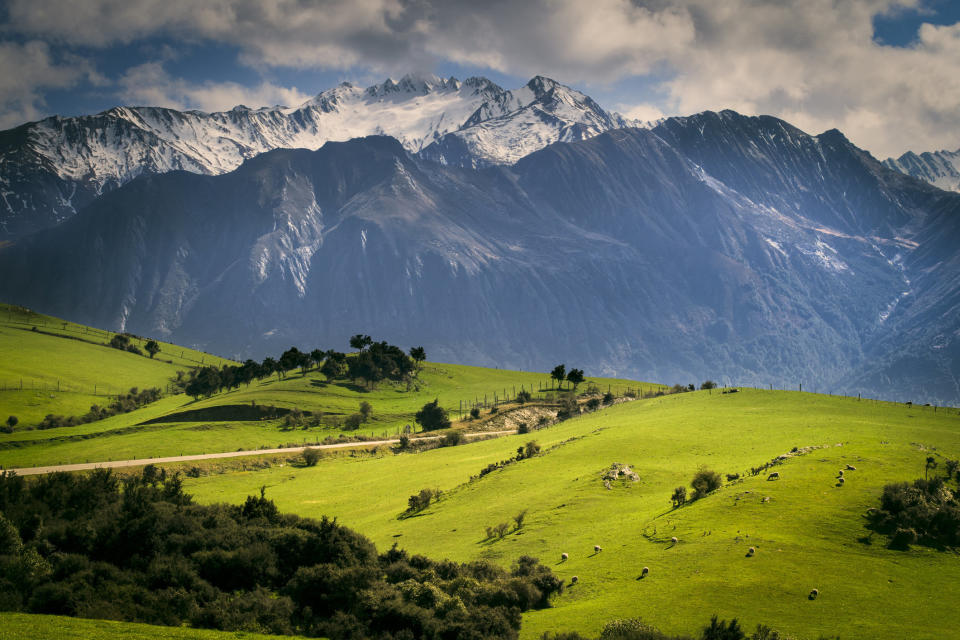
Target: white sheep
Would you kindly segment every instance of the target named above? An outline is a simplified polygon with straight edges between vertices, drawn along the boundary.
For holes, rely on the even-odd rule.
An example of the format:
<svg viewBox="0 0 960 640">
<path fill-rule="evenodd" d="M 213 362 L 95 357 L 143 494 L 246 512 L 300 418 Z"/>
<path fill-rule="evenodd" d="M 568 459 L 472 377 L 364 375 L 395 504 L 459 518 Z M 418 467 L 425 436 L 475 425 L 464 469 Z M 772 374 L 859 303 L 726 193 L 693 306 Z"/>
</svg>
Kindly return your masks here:
<svg viewBox="0 0 960 640">
<path fill-rule="evenodd" d="M 568 553 L 565 552 L 561 554 L 561 557 L 562 561 L 567 561 L 569 557 Z"/>
<path fill-rule="evenodd" d="M 594 548 L 595 553 L 598 553 L 602 551 L 602 547 L 598 545 L 595 545 Z"/>
<path fill-rule="evenodd" d="M 649 572 L 649 568 L 647 567 L 643 567 L 641 573 L 641 578 L 645 577 L 647 576 Z"/>
<path fill-rule="evenodd" d="M 675 536 L 671 538 L 671 543 L 675 545 L 676 544 L 678 543 L 678 538 Z"/>
<path fill-rule="evenodd" d="M 752 557 L 755 553 L 756 551 L 754 547 L 749 547 L 747 555 L 747 557 Z"/>
<path fill-rule="evenodd" d="M 819 593 L 818 589 L 814 588 L 815 589 L 812 589 L 808 597 L 810 600 L 814 600 L 818 597 Z"/>
<path fill-rule="evenodd" d="M 578 580 L 578 576 L 573 576 L 571 579 L 571 584 L 577 584 Z"/>
</svg>

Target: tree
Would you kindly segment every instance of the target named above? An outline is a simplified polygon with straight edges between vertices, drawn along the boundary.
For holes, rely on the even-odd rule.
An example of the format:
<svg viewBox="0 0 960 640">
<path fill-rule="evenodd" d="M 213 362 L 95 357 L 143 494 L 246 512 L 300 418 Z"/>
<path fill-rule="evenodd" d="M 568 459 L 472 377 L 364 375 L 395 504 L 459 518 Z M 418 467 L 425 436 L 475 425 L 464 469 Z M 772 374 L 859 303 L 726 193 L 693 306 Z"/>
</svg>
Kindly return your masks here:
<svg viewBox="0 0 960 640">
<path fill-rule="evenodd" d="M 415 362 L 417 367 L 419 368 L 421 364 L 426 358 L 425 349 L 421 346 L 411 348 L 409 352 L 410 356 Z"/>
<path fill-rule="evenodd" d="M 358 351 L 363 352 L 365 348 L 373 344 L 372 338 L 369 335 L 357 334 L 350 338 L 349 343 L 351 348 L 357 349 Z"/>
<path fill-rule="evenodd" d="M 516 529 L 518 530 L 522 528 L 527 512 L 527 510 L 523 510 L 515 515 L 513 519 L 516 525 Z"/>
<path fill-rule="evenodd" d="M 717 386 L 715 382 L 711 380 L 707 380 L 700 384 L 700 390 L 708 390 L 713 389 Z"/>
<path fill-rule="evenodd" d="M 702 466 L 695 475 L 691 483 L 694 490 L 693 495 L 693 499 L 698 499 L 719 488 L 722 484 L 722 480 L 720 474 Z"/>
<path fill-rule="evenodd" d="M 433 430 L 449 428 L 451 424 L 445 409 L 439 405 L 438 398 L 431 402 L 427 403 L 415 414 L 415 421 L 419 424 L 426 430 Z"/>
<path fill-rule="evenodd" d="M 679 486 L 674 489 L 671 499 L 674 507 L 677 508 L 684 505 L 687 499 L 687 491 L 685 486 Z"/>
<path fill-rule="evenodd" d="M 724 619 L 719 621 L 716 614 L 711 617 L 710 625 L 704 628 L 702 636 L 702 640 L 746 640 L 746 634 L 742 631 L 736 618 L 727 623 Z"/>
<path fill-rule="evenodd" d="M 292 347 L 281 355 L 279 363 L 280 363 L 280 368 L 284 373 L 302 365 L 304 355 L 296 347 Z"/>
<path fill-rule="evenodd" d="M 346 354 L 331 350 L 326 352 L 326 359 L 320 369 L 321 373 L 325 375 L 328 381 L 342 378 L 345 374 L 347 369 L 346 362 Z"/>
<path fill-rule="evenodd" d="M 584 381 L 584 374 L 581 369 L 571 368 L 569 372 L 567 373 L 566 378 L 569 382 L 573 384 L 575 390 L 578 385 Z"/>
<path fill-rule="evenodd" d="M 527 402 L 531 401 L 532 397 L 531 393 L 526 390 L 522 390 L 517 393 L 516 399 L 518 403 L 523 404 Z"/>
<path fill-rule="evenodd" d="M 559 388 L 560 383 L 565 379 L 566 375 L 566 369 L 564 364 L 558 364 L 552 371 L 550 375 L 552 379 L 556 380 L 558 386 Z"/>
<path fill-rule="evenodd" d="M 145 345 L 145 349 L 149 354 L 151 359 L 153 359 L 155 355 L 161 351 L 160 345 L 154 340 L 149 340 Z"/>
<path fill-rule="evenodd" d="M 319 349 L 315 349 L 310 352 L 310 359 L 315 367 L 319 367 L 324 360 L 325 356 L 325 352 Z"/>
<path fill-rule="evenodd" d="M 304 462 L 305 466 L 311 467 L 316 465 L 320 457 L 320 450 L 313 448 L 307 448 L 303 450 L 302 455 Z"/>
<path fill-rule="evenodd" d="M 925 478 L 927 478 L 928 472 L 936 468 L 937 466 L 937 460 L 932 456 L 926 457 L 925 470 Z"/>
<path fill-rule="evenodd" d="M 6 421 L 7 427 L 8 425 L 11 429 L 13 428 L 17 425 L 19 421 L 18 417 L 14 415 L 10 415 L 7 419 Z"/>
<path fill-rule="evenodd" d="M 372 414 L 372 405 L 368 402 L 364 400 L 360 402 L 359 407 L 359 413 L 362 417 L 363 423 L 367 422 L 370 418 Z"/>
</svg>

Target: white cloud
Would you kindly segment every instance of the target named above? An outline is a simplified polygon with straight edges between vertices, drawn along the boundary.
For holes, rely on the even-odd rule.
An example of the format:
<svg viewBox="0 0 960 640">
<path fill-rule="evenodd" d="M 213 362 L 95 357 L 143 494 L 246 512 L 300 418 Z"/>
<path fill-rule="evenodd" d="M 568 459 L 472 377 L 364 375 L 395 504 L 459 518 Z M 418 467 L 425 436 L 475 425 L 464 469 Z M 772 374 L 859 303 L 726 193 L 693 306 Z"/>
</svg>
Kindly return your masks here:
<svg viewBox="0 0 960 640">
<path fill-rule="evenodd" d="M 643 122 L 652 122 L 661 119 L 666 115 L 658 106 L 649 103 L 631 104 L 621 104 L 614 105 L 614 109 L 626 118 L 636 120 Z"/>
<path fill-rule="evenodd" d="M 119 82 L 120 96 L 126 104 L 137 105 L 164 106 L 179 109 L 198 109 L 209 112 L 226 110 L 241 104 L 254 108 L 277 105 L 298 106 L 312 97 L 301 92 L 295 87 L 281 87 L 266 81 L 252 87 L 233 82 L 207 82 L 196 84 L 172 76 L 165 70 L 160 62 L 149 62 L 128 69 Z"/>
<path fill-rule="evenodd" d="M 362 69 L 384 74 L 432 67 L 439 59 L 483 67 L 514 75 L 543 74 L 601 91 L 621 79 L 652 73 L 668 79 L 654 93 L 665 98 L 637 100 L 637 113 L 690 113 L 706 109 L 732 108 L 748 114 L 766 113 L 782 117 L 814 133 L 834 126 L 877 155 L 897 154 L 911 147 L 918 150 L 960 147 L 960 84 L 954 79 L 960 66 L 960 32 L 957 27 L 924 26 L 911 48 L 884 47 L 874 42 L 872 18 L 878 14 L 894 15 L 908 6 L 924 11 L 923 0 L 528 0 L 490 0 L 482 4 L 471 0 L 295 0 L 208 0 L 8 0 L 8 30 L 70 45 L 103 46 L 155 36 L 181 41 L 213 41 L 238 47 L 243 62 L 269 73 L 271 67 Z M 187 102 L 211 104 L 243 91 L 237 86 L 213 84 L 163 90 Z M 262 96 L 281 90 L 265 83 Z M 141 95 L 147 97 L 149 87 L 141 83 Z"/>
<path fill-rule="evenodd" d="M 43 91 L 53 88 L 64 88 L 72 86 L 83 78 L 95 84 L 102 82 L 102 77 L 95 73 L 90 64 L 84 60 L 73 56 L 68 56 L 59 61 L 54 60 L 47 44 L 36 40 L 23 43 L 0 42 L 0 84 L 0 129 L 16 126 L 26 121 L 39 119 L 45 115 Z"/>
</svg>

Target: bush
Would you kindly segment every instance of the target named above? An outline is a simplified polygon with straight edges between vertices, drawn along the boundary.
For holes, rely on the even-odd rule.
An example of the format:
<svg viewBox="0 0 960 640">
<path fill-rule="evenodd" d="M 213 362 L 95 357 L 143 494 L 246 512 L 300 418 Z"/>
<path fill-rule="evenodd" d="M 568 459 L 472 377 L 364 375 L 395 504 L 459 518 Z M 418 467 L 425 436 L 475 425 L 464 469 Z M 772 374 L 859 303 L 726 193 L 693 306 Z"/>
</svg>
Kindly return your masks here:
<svg viewBox="0 0 960 640">
<path fill-rule="evenodd" d="M 528 424 L 525 422 L 521 422 L 518 426 L 517 433 L 520 434 L 525 434 L 529 433 L 530 430 Z"/>
<path fill-rule="evenodd" d="M 521 404 L 531 401 L 532 397 L 531 393 L 525 390 L 521 390 L 521 391 L 517 393 L 516 400 Z"/>
<path fill-rule="evenodd" d="M 895 483 L 886 485 L 880 499 L 880 508 L 873 517 L 873 523 L 876 529 L 891 536 L 891 547 L 904 548 L 910 544 L 918 543 L 936 546 L 957 546 L 960 542 L 960 502 L 955 493 L 946 487 L 942 477 L 934 477 L 929 479 L 917 479 L 913 484 Z"/>
<path fill-rule="evenodd" d="M 497 406 L 495 405 L 490 408 L 489 412 L 491 415 L 496 414 L 497 414 L 499 410 Z"/>
<path fill-rule="evenodd" d="M 444 435 L 441 441 L 441 446 L 447 447 L 452 446 L 456 446 L 462 443 L 463 438 L 463 434 L 459 431 L 454 430 L 449 432 Z"/>
<path fill-rule="evenodd" d="M 536 441 L 529 441 L 523 446 L 517 448 L 517 460 L 522 460 L 532 458 L 539 454 L 541 447 Z"/>
<path fill-rule="evenodd" d="M 344 421 L 344 430 L 354 430 L 358 429 L 363 422 L 363 417 L 360 413 L 355 413 L 348 416 Z"/>
<path fill-rule="evenodd" d="M 608 405 L 613 404 L 615 398 L 612 393 L 608 391 L 603 396 L 602 400 L 603 404 Z"/>
<path fill-rule="evenodd" d="M 496 525 L 492 528 L 494 535 L 498 538 L 502 539 L 506 535 L 510 528 L 508 523 L 503 522 Z"/>
<path fill-rule="evenodd" d="M 307 448 L 303 450 L 302 455 L 305 466 L 312 467 L 316 465 L 319 460 L 321 455 L 319 450 L 314 448 Z"/>
<path fill-rule="evenodd" d="M 364 400 L 360 402 L 359 407 L 359 413 L 361 416 L 363 422 L 365 423 L 369 420 L 372 415 L 372 407 L 370 403 Z"/>
<path fill-rule="evenodd" d="M 674 490 L 671 496 L 671 500 L 674 507 L 681 507 L 686 503 L 687 499 L 687 492 L 686 487 L 682 486 L 677 486 Z"/>
<path fill-rule="evenodd" d="M 445 409 L 439 406 L 438 399 L 436 399 L 432 402 L 426 403 L 415 416 L 415 421 L 419 424 L 426 430 L 433 430 L 449 428 L 451 424 Z"/>
<path fill-rule="evenodd" d="M 711 380 L 707 380 L 702 382 L 700 386 L 700 390 L 708 390 L 716 388 L 717 386 L 715 382 Z"/>
<path fill-rule="evenodd" d="M 701 468 L 696 473 L 691 483 L 694 490 L 692 497 L 695 500 L 703 497 L 719 488 L 722 484 L 722 480 L 720 474 L 706 468 Z"/>
<path fill-rule="evenodd" d="M 470 411 L 470 417 L 473 419 L 478 419 L 480 416 L 480 409 L 477 407 L 473 407 Z"/>
<path fill-rule="evenodd" d="M 595 397 L 589 399 L 586 404 L 587 410 L 594 411 L 598 409 L 601 403 L 601 399 Z"/>
<path fill-rule="evenodd" d="M 398 447 L 401 450 L 407 450 L 410 446 L 410 438 L 407 434 L 400 435 Z"/>
<path fill-rule="evenodd" d="M 538 428 L 542 428 L 547 426 L 551 423 L 549 417 L 545 416 L 539 416 L 537 424 Z"/>
<path fill-rule="evenodd" d="M 421 490 L 418 494 L 411 495 L 408 499 L 408 508 L 406 513 L 410 514 L 424 510 L 433 502 L 439 501 L 441 491 L 437 489 L 432 489 L 426 488 Z"/>
</svg>

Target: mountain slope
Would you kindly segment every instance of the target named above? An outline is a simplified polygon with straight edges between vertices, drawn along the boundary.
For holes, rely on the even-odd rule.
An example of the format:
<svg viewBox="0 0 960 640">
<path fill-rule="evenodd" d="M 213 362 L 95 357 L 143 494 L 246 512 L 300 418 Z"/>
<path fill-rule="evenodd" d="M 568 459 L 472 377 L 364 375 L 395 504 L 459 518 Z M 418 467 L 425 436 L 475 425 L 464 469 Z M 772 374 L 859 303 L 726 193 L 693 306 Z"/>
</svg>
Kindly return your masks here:
<svg viewBox="0 0 960 640">
<path fill-rule="evenodd" d="M 273 151 L 248 161 L 235 172 L 217 177 L 178 172 L 141 178 L 103 197 L 74 219 L 0 250 L 0 270 L 31 275 L 0 282 L 0 297 L 89 323 L 131 330 L 231 354 L 261 356 L 293 344 L 340 345 L 357 330 L 401 344 L 423 344 L 437 359 L 542 371 L 563 360 L 592 372 L 683 383 L 710 377 L 737 383 L 880 393 L 906 399 L 956 402 L 959 362 L 951 359 L 957 319 L 960 198 L 886 169 L 835 131 L 811 137 L 778 120 L 709 113 L 666 121 L 654 130 L 620 129 L 581 142 L 553 144 L 512 166 L 471 170 L 422 161 L 386 136 L 328 144 L 318 151 Z M 910 383 L 918 368 L 936 373 Z M 908 350 L 914 356 L 911 367 L 901 366 Z"/>
<path fill-rule="evenodd" d="M 509 163 L 556 140 L 580 140 L 629 123 L 616 115 L 607 113 L 588 97 L 541 76 L 519 89 L 509 92 L 483 78 L 471 78 L 462 83 L 454 78 L 404 76 L 398 83 L 391 80 L 364 89 L 345 83 L 324 92 L 297 108 L 278 107 L 254 109 L 239 106 L 227 112 L 209 113 L 148 107 L 120 107 L 92 116 L 72 118 L 53 117 L 0 133 L 0 238 L 15 237 L 60 223 L 103 194 L 142 174 L 158 174 L 178 170 L 215 176 L 236 169 L 244 160 L 274 148 L 318 148 L 328 141 L 341 141 L 373 134 L 385 134 L 397 138 L 409 152 L 418 152 L 457 132 L 458 154 L 433 150 L 428 155 L 441 161 L 468 166 Z"/>
<path fill-rule="evenodd" d="M 950 191 L 960 191 L 960 150 L 952 151 L 941 150 L 934 152 L 925 152 L 918 155 L 913 152 L 908 152 L 895 159 L 890 157 L 882 162 L 886 167 L 923 180 L 939 188 Z"/>
</svg>

